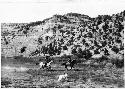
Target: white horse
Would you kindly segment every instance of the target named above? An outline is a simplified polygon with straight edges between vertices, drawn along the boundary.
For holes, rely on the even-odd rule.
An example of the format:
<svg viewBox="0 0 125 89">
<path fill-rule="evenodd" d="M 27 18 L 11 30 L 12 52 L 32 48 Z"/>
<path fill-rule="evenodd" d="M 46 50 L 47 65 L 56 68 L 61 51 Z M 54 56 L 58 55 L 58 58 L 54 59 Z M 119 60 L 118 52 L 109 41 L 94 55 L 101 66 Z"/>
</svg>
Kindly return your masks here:
<svg viewBox="0 0 125 89">
<path fill-rule="evenodd" d="M 42 62 L 39 63 L 40 69 L 43 68 L 44 69 L 45 64 Z"/>
<path fill-rule="evenodd" d="M 59 75 L 58 79 L 58 83 L 59 82 L 64 79 L 67 79 L 68 74 L 66 73 L 63 75 Z"/>
<path fill-rule="evenodd" d="M 36 63 L 36 65 L 39 64 L 41 70 L 42 67 L 43 69 L 46 68 L 51 68 L 51 66 L 50 66 L 53 61 L 51 59 L 51 61 L 47 63 L 39 62 L 41 63 Z"/>
</svg>

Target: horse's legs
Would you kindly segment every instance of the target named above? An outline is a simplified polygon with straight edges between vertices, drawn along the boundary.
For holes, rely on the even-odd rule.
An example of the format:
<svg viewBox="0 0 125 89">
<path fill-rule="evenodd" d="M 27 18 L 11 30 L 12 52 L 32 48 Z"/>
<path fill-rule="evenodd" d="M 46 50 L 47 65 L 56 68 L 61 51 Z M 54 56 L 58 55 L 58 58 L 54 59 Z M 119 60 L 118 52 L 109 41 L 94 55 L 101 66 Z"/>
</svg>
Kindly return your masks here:
<svg viewBox="0 0 125 89">
<path fill-rule="evenodd" d="M 68 71 L 67 65 L 65 65 L 65 67 Z"/>
<path fill-rule="evenodd" d="M 51 69 L 51 66 L 48 66 L 49 69 Z"/>
<path fill-rule="evenodd" d="M 45 67 L 43 64 L 42 68 L 44 69 Z"/>
<path fill-rule="evenodd" d="M 42 69 L 42 65 L 39 69 L 41 70 Z"/>
<path fill-rule="evenodd" d="M 71 67 L 70 70 L 74 67 L 73 66 L 69 66 Z"/>
<path fill-rule="evenodd" d="M 70 65 L 71 69 L 70 70 L 75 67 L 73 66 L 75 65 Z"/>
</svg>

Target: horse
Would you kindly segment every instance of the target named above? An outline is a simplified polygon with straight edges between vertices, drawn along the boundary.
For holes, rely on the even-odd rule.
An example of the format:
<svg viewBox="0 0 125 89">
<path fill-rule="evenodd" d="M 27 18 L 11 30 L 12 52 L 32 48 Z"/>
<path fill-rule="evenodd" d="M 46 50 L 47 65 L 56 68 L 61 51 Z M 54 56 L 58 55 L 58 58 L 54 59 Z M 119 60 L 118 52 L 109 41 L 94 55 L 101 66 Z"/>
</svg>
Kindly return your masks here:
<svg viewBox="0 0 125 89">
<path fill-rule="evenodd" d="M 70 61 L 62 63 L 62 66 L 63 64 L 68 71 L 68 68 L 66 67 L 70 66 L 71 67 L 70 70 L 74 67 L 75 64 L 77 64 L 77 61 L 75 60 L 70 60 Z"/>
<path fill-rule="evenodd" d="M 35 64 L 40 66 L 40 70 L 42 67 L 44 69 L 45 68 L 45 64 L 42 62 L 38 63 Z"/>
<path fill-rule="evenodd" d="M 51 69 L 51 63 L 54 61 L 52 60 L 46 64 L 46 67 L 50 69 Z"/>
<path fill-rule="evenodd" d="M 51 68 L 51 64 L 53 61 L 51 59 L 51 61 L 47 63 L 46 61 L 46 63 L 40 62 L 41 63 L 36 63 L 36 65 L 39 65 L 41 70 L 41 68 L 45 69 L 44 68 L 50 69 Z"/>
<path fill-rule="evenodd" d="M 62 75 L 60 75 L 58 76 L 58 80 L 57 81 L 59 82 L 63 79 L 67 79 L 68 74 L 66 73 Z"/>
</svg>

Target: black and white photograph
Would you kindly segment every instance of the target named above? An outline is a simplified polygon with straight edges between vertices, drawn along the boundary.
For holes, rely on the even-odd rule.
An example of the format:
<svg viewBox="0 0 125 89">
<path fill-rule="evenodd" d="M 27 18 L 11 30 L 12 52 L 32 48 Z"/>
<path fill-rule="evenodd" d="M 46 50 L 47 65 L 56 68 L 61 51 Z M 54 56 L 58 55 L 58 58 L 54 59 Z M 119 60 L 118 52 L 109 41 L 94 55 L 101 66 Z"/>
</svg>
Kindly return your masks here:
<svg viewBox="0 0 125 89">
<path fill-rule="evenodd" d="M 1 66 L 0 64 L 1 70 L 1 88 L 125 88 L 124 58 L 124 41 L 125 19 L 125 0 L 0 0 L 0 10 L 1 42 Z"/>
</svg>

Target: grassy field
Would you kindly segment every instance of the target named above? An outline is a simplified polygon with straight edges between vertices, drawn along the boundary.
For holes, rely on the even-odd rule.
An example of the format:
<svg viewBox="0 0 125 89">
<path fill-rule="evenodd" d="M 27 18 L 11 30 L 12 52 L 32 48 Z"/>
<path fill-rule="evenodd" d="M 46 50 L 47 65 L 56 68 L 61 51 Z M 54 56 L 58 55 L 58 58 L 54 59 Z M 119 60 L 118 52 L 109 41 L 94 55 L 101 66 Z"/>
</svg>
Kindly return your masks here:
<svg viewBox="0 0 125 89">
<path fill-rule="evenodd" d="M 70 70 L 67 71 L 64 67 L 64 66 L 59 65 L 62 63 L 62 60 L 58 58 L 56 59 L 55 60 L 53 64 L 52 62 L 52 69 L 48 70 L 39 69 L 39 66 L 35 65 L 35 63 L 33 62 L 19 62 L 13 63 L 15 62 L 1 63 L 3 64 L 1 70 L 1 87 L 4 88 L 87 88 L 85 87 L 92 88 L 97 88 L 101 87 L 105 88 L 105 87 L 109 88 L 118 87 L 124 87 L 124 68 L 119 69 L 110 63 L 108 63 L 104 66 L 100 64 L 94 63 L 96 64 L 91 65 L 85 61 L 77 64 L 74 69 Z M 69 74 L 68 75 L 67 79 L 60 82 L 57 81 L 59 75 L 63 74 L 65 73 Z M 20 67 L 24 68 L 24 70 L 19 70 Z M 6 66 L 10 67 L 12 69 L 7 69 Z"/>
</svg>

